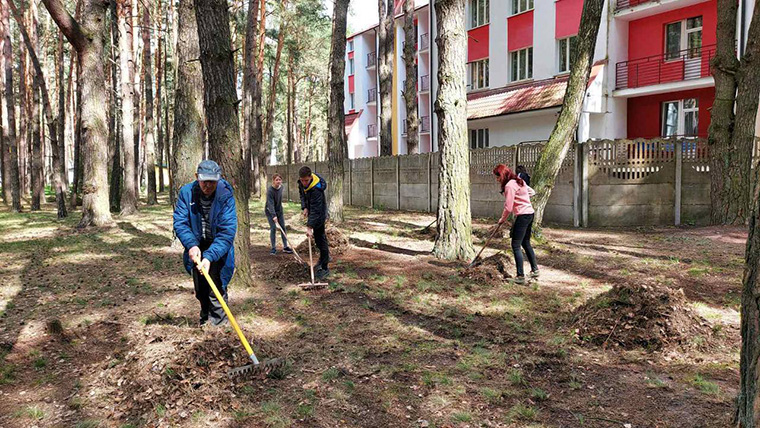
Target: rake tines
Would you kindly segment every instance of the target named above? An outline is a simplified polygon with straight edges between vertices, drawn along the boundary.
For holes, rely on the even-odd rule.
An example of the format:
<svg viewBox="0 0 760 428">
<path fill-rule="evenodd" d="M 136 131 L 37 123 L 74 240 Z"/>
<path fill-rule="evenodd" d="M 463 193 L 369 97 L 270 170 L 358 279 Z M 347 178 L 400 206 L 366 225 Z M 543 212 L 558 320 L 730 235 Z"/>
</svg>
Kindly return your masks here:
<svg viewBox="0 0 760 428">
<path fill-rule="evenodd" d="M 284 367 L 287 361 L 283 358 L 275 358 L 273 359 L 263 361 L 258 364 L 250 364 L 228 370 L 228 377 L 235 377 L 245 375 L 269 374 Z"/>
</svg>

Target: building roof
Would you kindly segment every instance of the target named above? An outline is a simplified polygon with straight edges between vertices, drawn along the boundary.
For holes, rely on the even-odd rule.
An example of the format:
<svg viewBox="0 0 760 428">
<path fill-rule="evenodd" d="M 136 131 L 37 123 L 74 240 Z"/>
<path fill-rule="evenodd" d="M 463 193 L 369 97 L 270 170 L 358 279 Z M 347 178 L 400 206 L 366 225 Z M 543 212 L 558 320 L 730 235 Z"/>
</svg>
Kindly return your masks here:
<svg viewBox="0 0 760 428">
<path fill-rule="evenodd" d="M 363 108 L 357 112 L 348 114 L 345 115 L 345 134 L 349 136 L 353 127 L 357 122 L 359 118 L 363 111 Z"/>
<path fill-rule="evenodd" d="M 561 106 L 567 85 L 567 75 L 559 78 L 554 78 L 474 93 L 468 95 L 467 111 L 468 120 L 484 118 L 542 109 Z"/>
</svg>

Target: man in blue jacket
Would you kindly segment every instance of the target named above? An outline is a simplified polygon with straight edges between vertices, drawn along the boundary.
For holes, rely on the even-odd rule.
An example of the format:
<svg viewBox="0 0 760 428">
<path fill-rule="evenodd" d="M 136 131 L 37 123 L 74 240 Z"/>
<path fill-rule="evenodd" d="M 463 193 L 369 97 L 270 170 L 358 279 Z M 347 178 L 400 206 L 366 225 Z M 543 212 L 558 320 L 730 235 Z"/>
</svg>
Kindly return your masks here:
<svg viewBox="0 0 760 428">
<path fill-rule="evenodd" d="M 183 186 L 179 191 L 173 216 L 175 233 L 185 248 L 183 258 L 186 270 L 192 274 L 195 288 L 195 294 L 201 305 L 200 318 L 200 325 L 204 325 L 210 317 L 213 325 L 221 325 L 227 322 L 226 314 L 204 277 L 200 272 L 200 268 L 194 269 L 194 258 L 202 258 L 201 267 L 207 271 L 225 300 L 227 300 L 227 286 L 234 272 L 234 241 L 237 225 L 236 207 L 232 186 L 221 178 L 221 169 L 215 161 L 205 160 L 199 164 L 196 175 L 197 180 Z"/>
<path fill-rule="evenodd" d="M 327 186 L 326 182 L 320 175 L 313 173 L 309 167 L 303 166 L 299 171 L 299 193 L 303 214 L 307 219 L 307 234 L 314 237 L 315 244 L 320 251 L 320 256 L 315 275 L 318 280 L 326 278 L 330 272 L 328 268 L 329 256 L 329 248 L 325 230 L 325 223 L 327 219 L 327 210 L 328 206 L 325 194 Z"/>
</svg>

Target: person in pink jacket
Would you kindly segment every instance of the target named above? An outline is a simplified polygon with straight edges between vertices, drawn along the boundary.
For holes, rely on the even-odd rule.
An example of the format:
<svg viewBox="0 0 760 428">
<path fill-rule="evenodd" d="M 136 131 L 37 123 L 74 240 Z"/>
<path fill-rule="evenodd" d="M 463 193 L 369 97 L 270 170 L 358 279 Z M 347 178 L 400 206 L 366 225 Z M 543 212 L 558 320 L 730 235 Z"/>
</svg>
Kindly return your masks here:
<svg viewBox="0 0 760 428">
<path fill-rule="evenodd" d="M 517 272 L 515 283 L 524 285 L 525 281 L 521 246 L 525 253 L 531 266 L 531 277 L 536 278 L 540 275 L 534 251 L 531 245 L 532 227 L 534 216 L 534 210 L 529 198 L 536 192 L 530 187 L 514 172 L 501 163 L 494 168 L 493 173 L 505 197 L 504 210 L 499 221 L 500 225 L 506 222 L 511 229 L 511 245 L 514 255 Z M 513 223 L 510 227 L 508 219 L 511 213 L 514 217 Z"/>
</svg>

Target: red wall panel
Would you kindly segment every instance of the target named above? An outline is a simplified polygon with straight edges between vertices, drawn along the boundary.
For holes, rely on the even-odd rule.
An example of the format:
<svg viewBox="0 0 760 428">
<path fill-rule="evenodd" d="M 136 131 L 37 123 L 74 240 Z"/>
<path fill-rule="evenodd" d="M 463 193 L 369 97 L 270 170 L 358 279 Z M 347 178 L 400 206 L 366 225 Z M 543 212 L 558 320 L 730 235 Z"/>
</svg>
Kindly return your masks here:
<svg viewBox="0 0 760 428">
<path fill-rule="evenodd" d="M 575 35 L 578 33 L 583 5 L 583 0 L 558 0 L 555 4 L 555 35 L 556 39 L 560 39 Z"/>
<path fill-rule="evenodd" d="M 512 51 L 528 47 L 533 45 L 533 10 L 517 15 L 508 18 L 507 25 L 507 31 L 508 51 Z"/>
<path fill-rule="evenodd" d="M 354 57 L 354 51 L 352 51 L 348 53 L 348 57 L 349 59 L 353 59 Z"/>
<path fill-rule="evenodd" d="M 627 135 L 628 139 L 639 138 L 653 138 L 661 136 L 662 118 L 661 106 L 663 102 L 691 98 L 699 98 L 699 124 L 698 128 L 700 136 L 706 136 L 710 121 L 710 110 L 713 104 L 715 94 L 714 87 L 695 90 L 662 94 L 628 99 L 627 118 Z"/>
<path fill-rule="evenodd" d="M 485 25 L 468 31 L 468 57 L 467 62 L 475 61 L 489 57 L 489 33 L 490 25 Z"/>
<path fill-rule="evenodd" d="M 703 16 L 702 46 L 714 45 L 716 41 L 716 28 L 717 16 L 716 0 L 711 0 L 707 2 L 633 21 L 629 25 L 629 44 L 628 48 L 629 60 L 633 60 L 650 56 L 664 54 L 665 37 L 665 24 L 698 16 Z"/>
<path fill-rule="evenodd" d="M 348 81 L 349 93 L 354 93 L 355 91 L 355 83 L 354 81 L 355 77 L 354 75 L 350 75 L 348 78 Z"/>
</svg>

